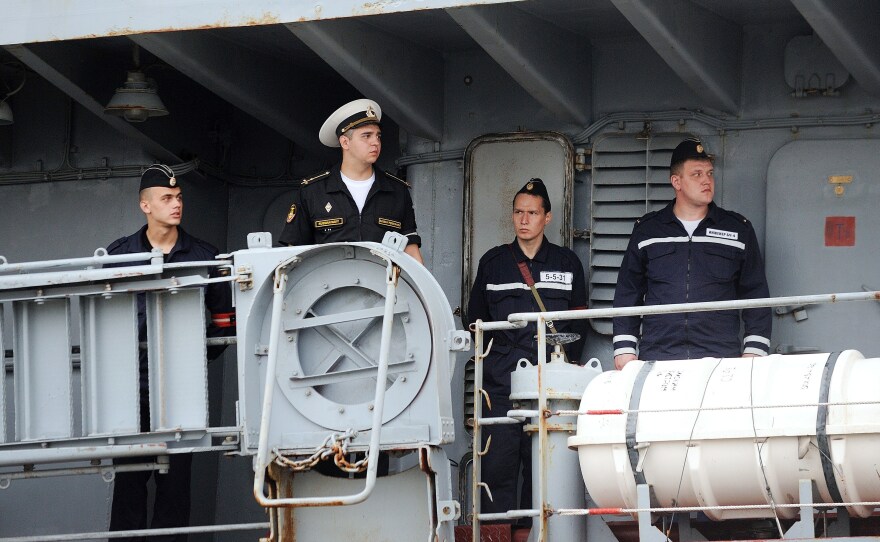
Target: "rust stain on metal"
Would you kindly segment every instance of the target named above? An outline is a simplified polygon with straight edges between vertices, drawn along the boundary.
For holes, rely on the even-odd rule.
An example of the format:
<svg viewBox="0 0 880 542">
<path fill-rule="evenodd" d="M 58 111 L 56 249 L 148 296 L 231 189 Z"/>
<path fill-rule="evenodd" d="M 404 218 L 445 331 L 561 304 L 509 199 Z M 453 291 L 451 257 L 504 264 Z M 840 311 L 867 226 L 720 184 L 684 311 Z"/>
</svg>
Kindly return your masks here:
<svg viewBox="0 0 880 542">
<path fill-rule="evenodd" d="M 403 10 L 399 9 L 398 7 L 400 3 L 398 0 L 382 0 L 384 1 L 367 2 L 363 3 L 361 9 L 355 8 L 351 11 L 353 16 L 364 15 L 372 15 L 377 14 L 392 13 L 400 11 L 412 12 L 425 11 L 435 8 L 429 7 L 413 7 Z"/>
<path fill-rule="evenodd" d="M 395 2 L 386 1 L 366 2 L 362 4 L 362 9 L 359 11 L 356 7 L 353 11 L 353 14 L 367 13 L 374 14 L 380 14 L 385 12 L 385 7 Z"/>
<path fill-rule="evenodd" d="M 111 278 L 122 278 L 142 276 L 147 275 L 143 272 L 121 272 L 117 273 L 111 274 Z"/>
<path fill-rule="evenodd" d="M 831 297 L 831 302 L 833 303 L 837 301 L 837 299 L 836 294 L 832 294 Z"/>
<path fill-rule="evenodd" d="M 92 33 L 67 37 L 56 37 L 42 41 L 62 41 L 82 39 L 123 36 L 138 34 L 144 34 L 174 32 L 193 30 L 205 30 L 221 28 L 256 26 L 279 24 L 283 22 L 279 14 L 267 11 L 256 17 L 247 17 L 237 20 L 223 19 L 207 24 L 188 26 L 172 26 L 148 29 L 148 28 L 114 27 L 100 33 Z M 301 18 L 302 21 L 314 20 L 311 18 Z"/>
<path fill-rule="evenodd" d="M 419 449 L 419 467 L 421 471 L 427 474 L 431 474 L 433 472 L 430 466 L 429 458 L 426 449 Z"/>
<path fill-rule="evenodd" d="M 546 424 L 547 431 L 564 431 L 568 432 L 572 431 L 572 424 Z"/>
</svg>

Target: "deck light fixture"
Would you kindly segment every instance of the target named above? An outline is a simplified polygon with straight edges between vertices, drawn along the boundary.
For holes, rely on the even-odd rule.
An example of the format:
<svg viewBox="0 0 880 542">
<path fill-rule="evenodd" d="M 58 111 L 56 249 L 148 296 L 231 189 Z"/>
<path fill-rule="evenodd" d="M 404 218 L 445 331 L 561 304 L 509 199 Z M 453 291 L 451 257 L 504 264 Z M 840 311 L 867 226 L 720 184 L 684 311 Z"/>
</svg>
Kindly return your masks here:
<svg viewBox="0 0 880 542">
<path fill-rule="evenodd" d="M 11 89 L 11 91 L 7 85 L 7 91 L 4 97 L 0 101 L 0 126 L 9 125 L 14 123 L 14 116 L 11 108 L 7 101 L 10 97 L 20 91 L 24 86 L 26 79 L 26 71 L 23 65 L 19 65 L 22 76 L 21 82 L 15 89 Z"/>
<path fill-rule="evenodd" d="M 128 71 L 126 80 L 121 87 L 117 88 L 113 96 L 104 109 L 105 114 L 121 116 L 130 122 L 143 122 L 151 117 L 168 115 L 168 111 L 158 95 L 156 82 L 151 78 L 147 78 L 140 68 L 139 55 L 139 47 L 134 45 L 134 59 L 135 69 Z"/>
<path fill-rule="evenodd" d="M 14 120 L 13 113 L 10 106 L 5 100 L 0 101 L 0 126 L 6 125 L 13 124 Z"/>
</svg>

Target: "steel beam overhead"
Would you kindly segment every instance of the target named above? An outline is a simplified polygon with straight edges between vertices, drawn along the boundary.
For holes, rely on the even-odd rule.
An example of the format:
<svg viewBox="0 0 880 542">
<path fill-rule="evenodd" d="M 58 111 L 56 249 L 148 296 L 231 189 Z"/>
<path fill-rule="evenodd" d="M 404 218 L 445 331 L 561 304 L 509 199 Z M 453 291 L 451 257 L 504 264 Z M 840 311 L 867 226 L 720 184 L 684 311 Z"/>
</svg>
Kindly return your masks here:
<svg viewBox="0 0 880 542">
<path fill-rule="evenodd" d="M 591 54 L 588 40 L 510 6 L 482 6 L 446 10 L 450 15 L 486 52 L 540 104 L 563 120 L 581 125 L 590 123 Z"/>
<path fill-rule="evenodd" d="M 738 26 L 697 5 L 689 0 L 610 0 L 677 74 L 708 106 L 724 112 L 733 113 L 739 109 L 740 91 L 740 61 L 742 46 L 742 31 Z"/>
<path fill-rule="evenodd" d="M 427 9 L 440 9 L 453 6 L 507 2 L 519 0 L 405 0 L 370 2 L 359 0 L 334 0 L 330 2 L 317 2 L 313 0 L 211 0 L 155 0 L 151 2 L 120 2 L 116 0 L 5 0 L 3 4 L 3 15 L 0 19 L 0 45 L 13 44 L 184 30 L 252 26 L 380 14 Z"/>
<path fill-rule="evenodd" d="M 336 20 L 319 22 L 288 24 L 287 28 L 364 95 L 377 101 L 386 113 L 403 129 L 413 134 L 438 142 L 443 134 L 443 89 L 444 64 L 440 54 L 353 20 Z"/>
<path fill-rule="evenodd" d="M 826 45 L 865 91 L 873 96 L 880 96 L 880 34 L 876 31 L 880 23 L 880 2 L 870 0 L 791 0 L 794 6 L 808 22 Z"/>
<path fill-rule="evenodd" d="M 104 114 L 104 106 L 76 83 L 31 49 L 23 45 L 4 46 L 4 48 L 41 76 L 83 107 L 103 120 L 125 137 L 132 139 L 141 145 L 144 150 L 162 162 L 174 164 L 181 163 L 182 159 L 120 117 Z"/>
<path fill-rule="evenodd" d="M 303 105 L 311 102 L 310 85 L 296 84 L 303 75 L 297 73 L 294 67 L 260 55 L 214 35 L 209 31 L 146 34 L 131 36 L 130 39 L 202 86 L 304 148 L 321 156 L 327 154 L 327 148 L 319 143 L 317 133 L 324 119 L 324 112 Z"/>
</svg>

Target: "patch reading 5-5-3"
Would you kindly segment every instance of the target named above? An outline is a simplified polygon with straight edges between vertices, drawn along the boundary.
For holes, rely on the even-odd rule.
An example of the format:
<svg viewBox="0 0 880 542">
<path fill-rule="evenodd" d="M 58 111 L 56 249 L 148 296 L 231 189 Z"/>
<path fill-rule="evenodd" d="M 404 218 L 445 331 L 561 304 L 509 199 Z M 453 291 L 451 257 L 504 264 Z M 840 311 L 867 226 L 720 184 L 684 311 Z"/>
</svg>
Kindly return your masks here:
<svg viewBox="0 0 880 542">
<path fill-rule="evenodd" d="M 343 225 L 345 220 L 342 218 L 332 218 L 334 219 L 330 219 L 314 220 L 314 228 L 324 228 Z"/>
<path fill-rule="evenodd" d="M 378 224 L 385 226 L 391 227 L 397 229 L 401 229 L 402 226 L 401 222 L 385 218 L 380 217 L 378 220 Z"/>
<path fill-rule="evenodd" d="M 572 284 L 573 278 L 573 273 L 560 271 L 540 271 L 540 282 L 568 284 Z"/>
<path fill-rule="evenodd" d="M 292 204 L 288 213 L 286 221 L 288 223 L 292 222 L 296 215 L 296 205 Z"/>
</svg>

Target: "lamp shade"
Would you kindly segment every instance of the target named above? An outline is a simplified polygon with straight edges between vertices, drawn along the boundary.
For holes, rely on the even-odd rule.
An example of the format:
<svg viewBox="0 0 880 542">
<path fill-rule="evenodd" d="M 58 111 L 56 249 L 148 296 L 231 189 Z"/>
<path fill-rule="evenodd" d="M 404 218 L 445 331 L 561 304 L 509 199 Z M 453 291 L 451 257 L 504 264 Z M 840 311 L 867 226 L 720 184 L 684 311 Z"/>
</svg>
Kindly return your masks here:
<svg viewBox="0 0 880 542">
<path fill-rule="evenodd" d="M 6 101 L 0 101 L 0 126 L 5 125 L 13 124 L 14 120 L 13 113 L 10 107 Z"/>
<path fill-rule="evenodd" d="M 168 115 L 168 111 L 159 97 L 153 81 L 148 81 L 143 73 L 139 71 L 130 71 L 127 76 L 127 80 L 122 87 L 116 89 L 115 93 L 105 108 L 104 113 L 123 117 L 130 122 L 142 122 L 151 117 Z"/>
</svg>

